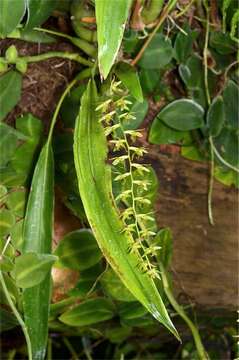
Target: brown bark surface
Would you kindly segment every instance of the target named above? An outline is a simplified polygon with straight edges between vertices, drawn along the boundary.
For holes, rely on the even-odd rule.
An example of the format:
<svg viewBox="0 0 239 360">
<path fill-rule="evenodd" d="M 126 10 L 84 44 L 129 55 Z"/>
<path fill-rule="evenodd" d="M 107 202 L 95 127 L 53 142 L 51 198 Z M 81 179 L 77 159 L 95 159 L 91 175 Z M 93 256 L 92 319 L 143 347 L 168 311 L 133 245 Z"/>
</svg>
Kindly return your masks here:
<svg viewBox="0 0 239 360">
<path fill-rule="evenodd" d="M 204 307 L 235 309 L 238 304 L 238 196 L 237 190 L 224 186 L 215 180 L 213 192 L 213 211 L 215 226 L 209 225 L 207 211 L 208 165 L 184 159 L 178 154 L 161 154 L 158 146 L 152 146 L 150 152 L 149 159 L 158 175 L 160 186 L 159 195 L 156 208 L 158 223 L 160 227 L 169 226 L 173 232 L 174 242 L 174 251 L 172 268 L 174 275 L 174 281 L 175 291 L 186 294 L 192 302 Z"/>
</svg>

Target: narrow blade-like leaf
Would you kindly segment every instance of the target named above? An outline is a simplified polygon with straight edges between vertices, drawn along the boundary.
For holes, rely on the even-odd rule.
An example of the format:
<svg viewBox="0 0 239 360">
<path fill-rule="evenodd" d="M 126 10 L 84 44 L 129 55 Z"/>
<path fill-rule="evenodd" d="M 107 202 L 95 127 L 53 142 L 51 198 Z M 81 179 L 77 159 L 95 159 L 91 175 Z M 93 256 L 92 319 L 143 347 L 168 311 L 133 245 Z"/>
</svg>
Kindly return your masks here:
<svg viewBox="0 0 239 360">
<path fill-rule="evenodd" d="M 94 83 L 90 82 L 82 98 L 80 114 L 77 118 L 76 123 L 74 145 L 74 157 L 79 186 L 80 193 L 85 210 L 87 216 L 97 241 L 104 255 L 114 270 L 121 279 L 124 284 L 131 292 L 147 309 L 156 319 L 162 323 L 178 338 L 178 334 L 169 317 L 166 309 L 155 285 L 152 279 L 147 273 L 143 273 L 138 266 L 139 262 L 139 257 L 134 253 L 129 253 L 130 239 L 123 231 L 123 224 L 121 220 L 113 198 L 111 184 L 111 167 L 106 163 L 107 157 L 107 145 L 102 124 L 99 123 L 95 109 L 97 105 L 97 93 Z"/>
<path fill-rule="evenodd" d="M 53 209 L 53 186 L 54 172 L 53 155 L 51 146 L 48 142 L 43 148 L 39 157 L 33 176 L 30 193 L 27 206 L 23 235 L 23 253 L 34 252 L 41 254 L 51 253 Z M 23 295 L 23 304 L 25 321 L 30 337 L 32 345 L 33 359 L 38 360 L 44 359 L 46 345 L 48 333 L 48 318 L 51 288 L 50 270 L 48 274 L 45 278 L 39 285 L 24 290 Z"/>
<path fill-rule="evenodd" d="M 129 14 L 129 10 L 132 2 L 132 0 L 117 0 L 117 4 L 115 0 L 95 0 L 96 14 L 97 27 L 98 49 L 98 54 L 99 66 L 101 74 L 105 79 L 107 77 L 114 62 L 118 53 L 121 43 L 125 27 L 126 22 Z"/>
</svg>

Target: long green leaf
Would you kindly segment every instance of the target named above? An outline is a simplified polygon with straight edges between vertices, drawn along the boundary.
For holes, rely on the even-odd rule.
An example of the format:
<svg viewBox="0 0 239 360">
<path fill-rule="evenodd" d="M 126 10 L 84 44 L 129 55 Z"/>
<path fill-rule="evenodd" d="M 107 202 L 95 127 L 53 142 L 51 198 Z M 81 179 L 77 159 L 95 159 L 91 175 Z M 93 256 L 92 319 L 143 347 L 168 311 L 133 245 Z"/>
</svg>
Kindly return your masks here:
<svg viewBox="0 0 239 360">
<path fill-rule="evenodd" d="M 128 251 L 130 243 L 130 240 L 126 234 L 122 232 L 123 224 L 119 217 L 112 194 L 111 181 L 111 170 L 110 166 L 106 164 L 107 156 L 107 144 L 102 125 L 99 122 L 95 111 L 97 100 L 97 92 L 94 83 L 90 81 L 88 85 L 87 89 L 82 98 L 80 114 L 77 116 L 74 140 L 74 157 L 80 192 L 85 211 L 98 243 L 104 255 L 114 270 L 125 285 L 131 292 L 147 309 L 156 319 L 162 323 L 178 338 L 178 334 L 171 321 L 153 280 L 146 273 L 142 273 L 138 266 L 139 260 L 137 255 Z"/>
<path fill-rule="evenodd" d="M 20 22 L 25 12 L 25 0 L 1 0 L 0 3 L 0 37 L 4 37 L 11 33 L 17 26 Z"/>
<path fill-rule="evenodd" d="M 54 169 L 52 148 L 50 142 L 46 142 L 48 143 L 43 147 L 34 172 L 25 218 L 23 234 L 23 253 L 35 252 L 39 254 L 44 254 L 51 253 L 52 232 L 53 218 L 53 189 Z M 51 289 L 51 282 L 50 271 L 42 283 L 36 286 L 24 290 L 23 295 L 23 304 L 25 321 L 30 337 L 32 345 L 33 359 L 40 360 L 44 358 L 48 332 L 48 318 Z"/>
<path fill-rule="evenodd" d="M 98 54 L 99 66 L 101 74 L 105 78 L 107 77 L 114 62 L 118 53 L 121 43 L 123 35 L 126 22 L 129 14 L 129 10 L 132 2 L 132 0 L 117 0 L 117 2 L 114 0 L 95 0 L 96 14 L 97 29 L 98 49 Z"/>
</svg>

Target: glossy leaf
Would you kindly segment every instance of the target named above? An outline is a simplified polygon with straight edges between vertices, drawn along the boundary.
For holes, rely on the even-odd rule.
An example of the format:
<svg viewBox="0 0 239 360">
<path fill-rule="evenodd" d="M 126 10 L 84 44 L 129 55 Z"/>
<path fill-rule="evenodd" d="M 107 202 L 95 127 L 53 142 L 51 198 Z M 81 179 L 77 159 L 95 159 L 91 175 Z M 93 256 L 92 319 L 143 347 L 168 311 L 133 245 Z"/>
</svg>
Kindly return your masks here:
<svg viewBox="0 0 239 360">
<path fill-rule="evenodd" d="M 138 75 L 134 67 L 127 63 L 123 62 L 122 62 L 117 65 L 115 72 L 117 76 L 122 82 L 129 91 L 132 96 L 137 100 L 140 102 L 143 102 L 143 96 L 141 87 Z"/>
<path fill-rule="evenodd" d="M 178 130 L 185 131 L 194 129 L 202 127 L 204 123 L 203 121 L 204 111 L 202 107 L 197 103 L 191 100 L 187 99 L 180 99 L 174 101 L 170 103 L 161 110 L 157 116 L 161 120 L 167 125 L 172 128 Z"/>
<path fill-rule="evenodd" d="M 80 277 L 75 289 L 74 289 L 70 291 L 70 295 L 76 296 L 83 297 L 87 296 L 88 292 L 90 292 L 93 288 L 93 286 L 96 291 L 97 289 L 97 284 L 95 284 L 96 279 L 101 278 L 101 276 L 104 270 L 103 269 L 101 263 L 97 263 L 96 265 L 86 270 L 80 272 Z"/>
<path fill-rule="evenodd" d="M 107 146 L 103 128 L 98 120 L 98 116 L 95 110 L 97 102 L 97 94 L 95 84 L 90 81 L 88 85 L 87 89 L 82 98 L 80 113 L 77 119 L 74 138 L 74 157 L 80 192 L 85 211 L 97 241 L 105 257 L 124 284 L 131 292 L 148 310 L 157 320 L 161 322 L 177 337 L 179 337 L 168 315 L 165 307 L 154 283 L 147 273 L 143 273 L 138 266 L 139 259 L 137 255 L 128 251 L 131 239 L 124 233 L 122 232 L 123 224 L 119 217 L 112 194 L 111 177 L 111 167 L 106 163 L 107 153 Z"/>
<path fill-rule="evenodd" d="M 135 298 L 129 291 L 122 283 L 118 276 L 114 273 L 112 269 L 110 269 L 106 271 L 100 279 L 100 281 L 103 287 L 109 295 L 113 297 L 115 299 L 120 301 L 124 301 L 128 302 L 135 301 Z"/>
<path fill-rule="evenodd" d="M 175 57 L 179 64 L 180 63 L 184 63 L 192 52 L 192 47 L 195 36 L 190 29 L 188 25 L 184 27 L 184 33 L 181 31 L 178 32 L 174 45 L 174 47 Z"/>
<path fill-rule="evenodd" d="M 171 41 L 161 34 L 156 34 L 146 49 L 140 61 L 139 60 L 139 64 L 142 68 L 149 69 L 160 69 L 166 66 L 171 60 L 173 56 L 173 49 L 171 43 Z"/>
<path fill-rule="evenodd" d="M 122 40 L 126 22 L 129 15 L 130 5 L 131 7 L 132 0 L 117 0 L 117 12 L 116 9 L 116 5 L 115 0 L 110 0 L 104 1 L 100 0 L 96 0 L 95 3 L 96 16 L 97 28 L 98 50 L 98 56 L 100 72 L 104 79 L 106 79 L 117 56 Z M 111 23 L 114 26 L 110 26 Z"/>
<path fill-rule="evenodd" d="M 6 73 L 0 76 L 0 121 L 2 121 L 6 116 L 17 104 L 20 99 L 21 95 L 22 80 L 22 76 L 19 72 L 12 70 L 11 70 Z"/>
<path fill-rule="evenodd" d="M 233 165 L 237 167 L 239 166 L 239 155 L 238 151 L 239 147 L 239 138 L 238 134 L 236 130 L 224 127 L 220 133 L 215 139 L 214 137 L 214 144 L 215 144 L 218 151 L 222 158 L 223 158 L 228 162 Z M 221 164 L 220 160 L 216 160 L 219 162 L 220 166 Z"/>
<path fill-rule="evenodd" d="M 56 256 L 45 254 L 47 255 L 38 254 L 33 252 L 29 252 L 24 254 L 17 257 L 15 261 L 15 266 L 12 274 L 16 281 L 17 286 L 24 289 L 33 287 L 39 284 L 44 280 L 51 269 L 53 263 L 57 260 Z"/>
<path fill-rule="evenodd" d="M 151 126 L 149 134 L 149 142 L 153 144 L 176 144 L 183 140 L 185 136 L 187 133 L 183 131 L 179 131 L 171 128 L 166 125 L 160 120 L 158 116 L 154 119 L 154 120 Z"/>
<path fill-rule="evenodd" d="M 12 270 L 14 266 L 13 261 L 8 257 L 4 255 L 1 255 L 0 260 L 0 271 L 7 272 L 13 271 Z"/>
<path fill-rule="evenodd" d="M 140 303 L 136 302 L 133 302 L 129 303 L 124 303 L 120 304 L 119 309 L 119 314 L 121 318 L 125 320 L 125 319 L 129 320 L 139 318 L 147 314 L 147 311 Z"/>
<path fill-rule="evenodd" d="M 221 96 L 216 98 L 215 98 L 209 108 L 207 114 L 207 123 L 209 127 L 209 129 L 210 135 L 214 137 L 219 135 L 225 122 L 225 115 L 223 98 Z"/>
<path fill-rule="evenodd" d="M 50 16 L 56 5 L 56 0 L 28 0 L 28 16 L 27 23 L 25 29 L 32 29 L 42 24 Z"/>
<path fill-rule="evenodd" d="M 139 128 L 145 117 L 148 111 L 148 102 L 145 98 L 142 102 L 137 101 L 130 97 L 127 99 L 133 103 L 130 105 L 129 106 L 130 111 L 133 115 L 135 118 L 136 119 L 124 120 L 123 127 L 126 130 L 131 130 Z"/>
<path fill-rule="evenodd" d="M 238 129 L 239 125 L 239 109 L 238 105 L 239 97 L 239 87 L 234 81 L 230 80 L 229 80 L 224 90 L 223 95 L 225 110 L 226 121 L 228 125 L 232 126 L 233 128 Z"/>
<path fill-rule="evenodd" d="M 49 254 L 51 252 L 53 217 L 53 184 L 54 172 L 53 157 L 51 145 L 47 143 L 43 148 L 39 157 L 33 176 L 27 207 L 24 225 L 23 238 L 23 246 L 22 244 L 23 253 L 34 252 L 38 254 Z M 25 323 L 28 329 L 32 345 L 33 355 L 34 359 L 42 360 L 44 357 L 48 333 L 48 318 L 51 289 L 50 271 L 42 283 L 29 289 L 25 289 L 23 293 L 23 303 Z"/>
<path fill-rule="evenodd" d="M 22 19 L 25 12 L 25 0 L 1 0 L 0 3 L 0 37 L 5 37 L 9 34 L 15 29 Z"/>
<path fill-rule="evenodd" d="M 81 230 L 77 230 L 66 235 L 60 242 L 54 253 L 56 255 L 60 258 L 56 265 L 58 265 L 69 268 L 82 271 L 87 269 L 99 262 L 102 256 L 101 252 L 93 235 L 91 231 L 83 229 Z"/>
<path fill-rule="evenodd" d="M 95 324 L 113 318 L 114 314 L 114 309 L 111 302 L 104 298 L 97 298 L 93 299 L 87 300 L 70 310 L 62 314 L 59 318 L 59 320 L 68 325 L 73 326 L 87 326 Z"/>
</svg>

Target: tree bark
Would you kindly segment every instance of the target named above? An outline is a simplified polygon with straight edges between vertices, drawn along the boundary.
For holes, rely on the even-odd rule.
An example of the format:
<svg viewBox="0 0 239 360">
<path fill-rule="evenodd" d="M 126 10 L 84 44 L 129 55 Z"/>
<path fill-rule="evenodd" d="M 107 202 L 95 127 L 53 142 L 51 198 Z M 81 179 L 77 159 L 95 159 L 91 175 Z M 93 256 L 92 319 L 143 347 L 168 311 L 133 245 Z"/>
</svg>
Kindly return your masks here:
<svg viewBox="0 0 239 360">
<path fill-rule="evenodd" d="M 158 223 L 160 227 L 170 227 L 173 233 L 174 242 L 172 267 L 175 291 L 179 295 L 183 293 L 187 295 L 191 301 L 205 308 L 217 308 L 236 309 L 238 302 L 238 284 L 237 279 L 238 265 L 238 192 L 233 188 L 226 187 L 215 180 L 214 184 L 212 204 L 215 226 L 211 226 L 208 221 L 207 210 L 208 164 L 185 159 L 178 154 L 161 154 L 158 146 L 149 146 L 149 161 L 153 166 L 158 176 L 160 185 L 159 194 L 156 209 Z"/>
</svg>

